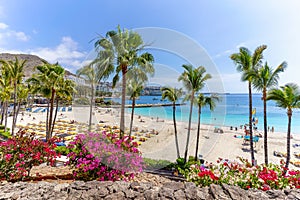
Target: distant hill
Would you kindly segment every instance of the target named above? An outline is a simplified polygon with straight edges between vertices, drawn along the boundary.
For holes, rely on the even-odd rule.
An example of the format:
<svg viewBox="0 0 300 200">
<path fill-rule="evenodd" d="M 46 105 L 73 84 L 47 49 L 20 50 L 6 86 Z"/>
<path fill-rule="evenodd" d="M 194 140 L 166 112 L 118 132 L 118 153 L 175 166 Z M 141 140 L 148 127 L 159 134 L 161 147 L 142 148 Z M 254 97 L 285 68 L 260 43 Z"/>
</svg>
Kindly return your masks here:
<svg viewBox="0 0 300 200">
<path fill-rule="evenodd" d="M 24 73 L 26 78 L 27 77 L 31 77 L 32 74 L 34 74 L 36 66 L 43 65 L 43 61 L 47 61 L 37 56 L 28 54 L 17 54 L 1 53 L 0 56 L 0 60 L 4 60 L 8 61 L 10 60 L 14 61 L 16 56 L 19 60 L 19 61 L 23 60 L 27 60 L 25 64 Z M 70 72 L 66 70 L 65 74 L 68 75 L 75 75 Z"/>
</svg>

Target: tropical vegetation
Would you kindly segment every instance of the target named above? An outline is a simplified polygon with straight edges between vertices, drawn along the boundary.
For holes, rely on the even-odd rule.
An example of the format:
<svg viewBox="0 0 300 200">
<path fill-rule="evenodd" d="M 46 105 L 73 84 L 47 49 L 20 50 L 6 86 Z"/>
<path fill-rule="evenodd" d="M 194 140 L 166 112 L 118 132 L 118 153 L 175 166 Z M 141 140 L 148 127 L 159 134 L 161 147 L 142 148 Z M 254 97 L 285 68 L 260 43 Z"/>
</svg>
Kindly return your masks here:
<svg viewBox="0 0 300 200">
<path fill-rule="evenodd" d="M 276 103 L 278 107 L 283 108 L 287 110 L 288 123 L 287 132 L 287 152 L 285 168 L 288 169 L 289 164 L 290 160 L 290 150 L 291 130 L 291 125 L 292 119 L 293 109 L 299 109 L 300 107 L 300 93 L 299 86 L 291 83 L 292 84 L 287 84 L 284 86 L 282 86 L 278 89 L 274 89 L 270 90 L 267 96 L 267 100 L 274 100 Z"/>
<path fill-rule="evenodd" d="M 211 112 L 212 111 L 214 110 L 216 106 L 216 102 L 220 100 L 218 96 L 216 95 L 214 95 L 206 96 L 201 93 L 200 92 L 196 98 L 195 104 L 196 104 L 198 108 L 198 112 L 197 133 L 196 143 L 195 154 L 195 161 L 197 161 L 198 157 L 199 142 L 200 138 L 200 129 L 201 119 L 202 107 L 208 106 Z"/>
<path fill-rule="evenodd" d="M 145 45 L 143 41 L 141 36 L 136 32 L 127 30 L 121 30 L 120 25 L 115 32 L 114 30 L 106 32 L 106 37 L 100 37 L 95 43 L 96 50 L 98 51 L 98 55 L 97 59 L 100 61 L 101 66 L 109 68 L 113 67 L 115 70 L 115 75 L 113 79 L 113 86 L 117 86 L 116 85 L 120 78 L 120 72 L 122 76 L 122 94 L 121 103 L 120 132 L 121 138 L 124 134 L 125 128 L 125 109 L 126 85 L 126 76 L 127 72 L 133 69 L 133 67 L 138 67 L 142 70 L 150 73 L 154 71 L 153 66 L 154 58 L 151 54 L 147 52 L 143 52 Z"/>
<path fill-rule="evenodd" d="M 257 69 L 254 69 L 252 73 L 251 72 L 247 75 L 253 77 L 253 87 L 262 92 L 263 108 L 264 108 L 263 112 L 264 122 L 264 148 L 265 164 L 268 164 L 268 137 L 268 133 L 267 126 L 268 128 L 267 121 L 267 90 L 276 87 L 278 83 L 279 77 L 279 73 L 283 72 L 286 68 L 288 63 L 284 62 L 282 63 L 274 70 L 269 66 L 266 61 L 265 65 L 264 65 Z"/>
<path fill-rule="evenodd" d="M 182 65 L 183 69 L 184 67 L 184 72 L 179 76 L 178 80 L 183 82 L 184 87 L 190 92 L 187 96 L 186 100 L 189 99 L 190 103 L 190 109 L 188 126 L 188 130 L 186 144 L 184 156 L 184 162 L 188 161 L 187 160 L 188 153 L 189 147 L 190 133 L 191 129 L 192 115 L 194 101 L 195 95 L 198 92 L 205 86 L 205 82 L 212 77 L 211 76 L 210 74 L 206 73 L 206 69 L 202 66 L 195 68 L 191 65 Z"/>
<path fill-rule="evenodd" d="M 249 104 L 249 127 L 250 143 L 251 161 L 254 166 L 256 164 L 255 160 L 254 151 L 253 140 L 252 119 L 252 87 L 253 77 L 248 74 L 253 72 L 252 71 L 257 69 L 261 67 L 263 56 L 263 51 L 268 47 L 265 45 L 261 45 L 255 49 L 254 53 L 252 54 L 249 49 L 240 46 L 239 53 L 235 53 L 230 56 L 231 60 L 232 59 L 236 66 L 237 71 L 241 73 L 242 75 L 241 81 L 246 81 L 248 82 Z"/>
<path fill-rule="evenodd" d="M 177 158 L 180 158 L 180 152 L 178 140 L 177 128 L 176 121 L 176 104 L 183 94 L 183 92 L 181 88 L 180 89 L 169 87 L 163 87 L 161 88 L 162 94 L 162 99 L 168 99 L 171 103 L 172 101 L 173 113 L 173 118 L 175 141 L 177 156 Z"/>
</svg>

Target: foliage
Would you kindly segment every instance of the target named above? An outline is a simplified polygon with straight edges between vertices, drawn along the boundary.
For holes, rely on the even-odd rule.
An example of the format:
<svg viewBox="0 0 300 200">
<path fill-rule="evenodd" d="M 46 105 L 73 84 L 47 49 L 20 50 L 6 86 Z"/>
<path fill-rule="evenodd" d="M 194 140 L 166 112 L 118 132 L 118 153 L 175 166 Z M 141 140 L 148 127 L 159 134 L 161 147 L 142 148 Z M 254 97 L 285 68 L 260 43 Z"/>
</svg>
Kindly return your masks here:
<svg viewBox="0 0 300 200">
<path fill-rule="evenodd" d="M 7 138 L 11 138 L 11 135 L 9 131 L 4 132 L 6 131 L 3 130 L 0 130 L 0 136 L 4 137 L 6 139 Z"/>
<path fill-rule="evenodd" d="M 143 158 L 144 166 L 145 169 L 150 169 L 148 170 L 157 169 L 167 169 L 171 170 L 174 166 L 175 165 L 171 162 L 167 160 L 159 160 L 147 158 Z"/>
<path fill-rule="evenodd" d="M 201 165 L 201 163 L 198 159 L 197 162 L 193 156 L 189 156 L 187 163 L 186 161 L 185 163 L 184 158 L 179 158 L 176 160 L 175 167 L 177 170 L 182 172 L 189 169 L 191 167 L 189 166 L 196 165 Z"/>
<path fill-rule="evenodd" d="M 131 180 L 136 172 L 141 172 L 143 164 L 141 156 L 137 148 L 137 143 L 132 143 L 130 137 L 124 137 L 121 139 L 114 133 L 105 131 L 101 133 L 93 133 L 79 134 L 75 139 L 68 147 L 73 150 L 68 155 L 69 160 L 67 163 L 73 170 L 73 174 L 76 179 L 87 181 L 96 179 L 102 181 L 108 180 L 113 181 L 122 180 Z"/>
<path fill-rule="evenodd" d="M 267 165 L 263 164 L 252 167 L 251 163 L 244 159 L 240 158 L 240 162 L 232 162 L 219 158 L 217 165 L 211 164 L 207 166 L 195 164 L 190 166 L 189 169 L 181 170 L 179 171 L 186 177 L 188 181 L 191 181 L 198 185 L 203 186 L 207 186 L 213 183 L 216 184 L 221 184 L 223 183 L 231 185 L 238 186 L 244 189 L 248 189 L 253 188 L 264 190 L 276 189 L 295 188 L 300 188 L 300 171 L 289 170 L 284 167 L 284 163 L 282 160 L 280 165 L 270 164 Z M 286 176 L 285 173 L 286 169 L 288 172 Z"/>
<path fill-rule="evenodd" d="M 70 149 L 65 146 L 57 146 L 57 148 L 56 146 L 54 150 L 56 151 L 57 155 L 58 154 L 66 156 L 71 152 L 71 149 Z"/>
<path fill-rule="evenodd" d="M 28 134 L 24 131 L 19 131 L 16 135 L 4 142 L 0 142 L 0 180 L 5 179 L 9 181 L 16 181 L 21 180 L 29 176 L 31 168 L 45 162 L 49 163 L 50 165 L 54 165 L 55 158 L 58 156 L 54 150 L 56 146 L 55 143 L 56 139 L 52 139 L 47 142 L 39 141 L 41 140 L 34 139 L 34 133 Z"/>
</svg>

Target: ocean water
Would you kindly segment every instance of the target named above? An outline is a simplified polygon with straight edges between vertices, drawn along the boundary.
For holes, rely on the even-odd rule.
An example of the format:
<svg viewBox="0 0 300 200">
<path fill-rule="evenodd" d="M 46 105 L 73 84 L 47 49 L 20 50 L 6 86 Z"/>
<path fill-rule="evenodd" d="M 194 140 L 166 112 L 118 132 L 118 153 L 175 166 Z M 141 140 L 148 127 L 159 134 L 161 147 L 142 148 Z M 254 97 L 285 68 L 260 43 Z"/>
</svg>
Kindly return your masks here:
<svg viewBox="0 0 300 200">
<path fill-rule="evenodd" d="M 211 112 L 208 107 L 202 108 L 201 123 L 219 126 L 223 125 L 237 127 L 248 123 L 248 94 L 228 94 L 224 95 L 220 95 L 220 102 L 217 103 L 215 110 Z M 268 125 L 270 128 L 274 126 L 275 132 L 287 132 L 287 117 L 286 110 L 276 106 L 276 103 L 272 101 L 267 101 L 267 113 Z M 135 114 L 145 116 L 163 119 L 167 119 L 172 120 L 173 114 L 172 106 L 168 107 L 157 107 L 139 108 L 135 108 Z M 253 108 L 257 110 L 254 116 L 258 122 L 257 124 L 258 130 L 263 130 L 263 103 L 261 99 L 261 94 L 253 94 Z M 189 114 L 190 102 L 186 102 L 186 104 L 181 106 L 176 106 L 176 120 L 179 121 L 188 122 Z M 161 101 L 161 96 L 142 96 L 135 102 L 138 104 L 144 104 L 151 103 L 149 104 L 162 103 L 171 103 L 167 101 Z M 300 109 L 294 109 L 292 119 L 292 133 L 296 134 L 300 134 Z M 198 107 L 193 107 L 192 121 L 197 123 Z M 126 104 L 131 104 L 131 100 L 127 100 Z M 131 113 L 131 109 L 126 109 L 126 112 Z M 118 99 L 114 99 L 115 101 L 119 101 Z M 180 101 L 177 103 L 181 103 L 181 99 Z"/>
</svg>

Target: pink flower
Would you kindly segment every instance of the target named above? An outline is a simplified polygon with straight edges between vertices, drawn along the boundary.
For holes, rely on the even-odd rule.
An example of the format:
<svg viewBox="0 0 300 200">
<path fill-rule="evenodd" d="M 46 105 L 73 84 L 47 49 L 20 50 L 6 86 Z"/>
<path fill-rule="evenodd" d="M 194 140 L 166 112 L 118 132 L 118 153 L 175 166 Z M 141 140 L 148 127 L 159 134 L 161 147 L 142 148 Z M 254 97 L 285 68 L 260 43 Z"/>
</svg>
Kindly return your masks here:
<svg viewBox="0 0 300 200">
<path fill-rule="evenodd" d="M 12 155 L 10 154 L 6 154 L 5 157 L 6 162 L 8 162 L 12 157 Z"/>
</svg>

